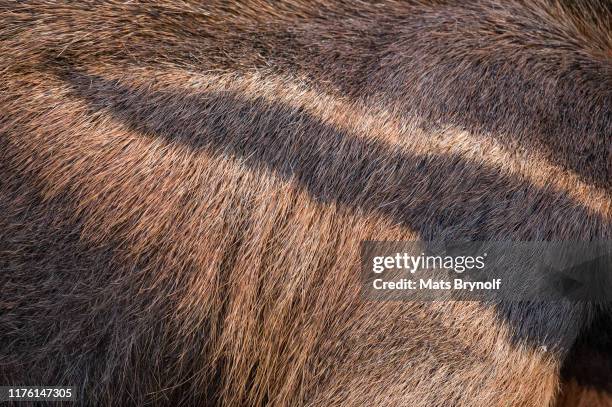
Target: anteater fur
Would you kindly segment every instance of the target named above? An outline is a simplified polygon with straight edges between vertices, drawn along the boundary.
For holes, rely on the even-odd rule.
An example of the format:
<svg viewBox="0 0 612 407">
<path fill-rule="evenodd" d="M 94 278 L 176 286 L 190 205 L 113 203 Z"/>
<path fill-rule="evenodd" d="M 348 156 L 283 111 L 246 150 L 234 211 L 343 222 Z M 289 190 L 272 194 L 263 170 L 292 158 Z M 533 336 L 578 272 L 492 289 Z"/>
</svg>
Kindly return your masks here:
<svg viewBox="0 0 612 407">
<path fill-rule="evenodd" d="M 608 306 L 563 302 L 482 304 L 474 302 L 367 302 L 360 294 L 359 249 L 363 240 L 612 240 L 612 6 L 608 0 L 580 1 L 533 0 L 356 0 L 81 2 L 0 0 L 0 385 L 73 385 L 82 405 L 359 406 L 548 406 L 557 403 L 611 403 L 610 377 L 589 381 L 590 376 L 612 371 L 585 362 L 612 358 Z"/>
</svg>

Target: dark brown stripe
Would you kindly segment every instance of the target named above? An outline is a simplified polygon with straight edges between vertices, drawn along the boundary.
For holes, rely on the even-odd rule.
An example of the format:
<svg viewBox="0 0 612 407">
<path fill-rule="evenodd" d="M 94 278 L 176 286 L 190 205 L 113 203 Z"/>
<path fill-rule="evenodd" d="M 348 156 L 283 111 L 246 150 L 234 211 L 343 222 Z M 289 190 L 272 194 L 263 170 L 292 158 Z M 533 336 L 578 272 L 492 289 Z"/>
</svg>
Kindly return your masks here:
<svg viewBox="0 0 612 407">
<path fill-rule="evenodd" d="M 526 180 L 503 174 L 498 169 L 466 160 L 459 156 L 427 156 L 395 151 L 389 146 L 355 137 L 325 124 L 301 110 L 261 100 L 247 100 L 231 92 L 207 93 L 197 95 L 135 89 L 91 75 L 72 72 L 64 77 L 75 95 L 87 101 L 92 114 L 108 114 L 135 131 L 195 149 L 237 158 L 252 168 L 268 170 L 288 181 L 297 182 L 319 203 L 333 202 L 385 216 L 418 232 L 423 239 L 470 240 L 526 240 L 601 239 L 610 238 L 610 220 L 591 212 L 561 193 L 535 187 Z M 512 303 L 498 304 L 499 315 L 512 324 L 516 341 L 528 340 L 533 345 L 563 352 L 569 348 L 583 325 L 588 323 L 588 305 L 549 302 L 540 304 Z"/>
</svg>

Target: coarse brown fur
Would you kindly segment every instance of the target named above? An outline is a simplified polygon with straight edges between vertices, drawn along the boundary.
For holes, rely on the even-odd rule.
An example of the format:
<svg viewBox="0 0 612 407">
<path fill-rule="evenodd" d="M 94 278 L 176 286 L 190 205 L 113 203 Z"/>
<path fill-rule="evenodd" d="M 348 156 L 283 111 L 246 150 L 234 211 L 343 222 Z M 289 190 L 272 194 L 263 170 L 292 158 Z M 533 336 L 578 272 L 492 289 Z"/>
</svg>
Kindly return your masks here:
<svg viewBox="0 0 612 407">
<path fill-rule="evenodd" d="M 83 405 L 536 406 L 579 403 L 581 395 L 606 403 L 606 386 L 584 382 L 590 370 L 578 367 L 583 349 L 595 349 L 587 336 L 611 310 L 584 303 L 504 303 L 494 306 L 471 302 L 375 302 L 360 297 L 359 256 L 361 240 L 612 240 L 612 13 L 609 1 L 502 0 L 264 1 L 57 2 L 0 0 L 0 385 L 74 385 Z"/>
</svg>

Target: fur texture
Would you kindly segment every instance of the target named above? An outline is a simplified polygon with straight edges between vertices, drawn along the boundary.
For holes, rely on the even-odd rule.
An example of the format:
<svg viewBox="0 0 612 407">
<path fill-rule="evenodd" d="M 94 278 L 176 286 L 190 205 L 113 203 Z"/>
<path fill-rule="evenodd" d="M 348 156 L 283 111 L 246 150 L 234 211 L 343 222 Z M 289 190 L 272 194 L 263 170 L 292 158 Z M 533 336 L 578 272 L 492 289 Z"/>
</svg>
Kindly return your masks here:
<svg viewBox="0 0 612 407">
<path fill-rule="evenodd" d="M 246 0 L 229 4 L 223 1 L 95 2 L 0 1 L 0 301 L 0 385 L 75 385 L 81 404 L 384 406 L 541 406 L 578 402 L 582 384 L 605 403 L 607 387 L 583 381 L 589 369 L 577 369 L 580 352 L 575 344 L 606 353 L 585 338 L 611 310 L 575 303 L 506 303 L 494 307 L 476 303 L 365 302 L 360 296 L 359 245 L 362 240 L 564 240 L 612 239 L 612 12 L 609 2 L 509 1 L 282 1 Z"/>
</svg>

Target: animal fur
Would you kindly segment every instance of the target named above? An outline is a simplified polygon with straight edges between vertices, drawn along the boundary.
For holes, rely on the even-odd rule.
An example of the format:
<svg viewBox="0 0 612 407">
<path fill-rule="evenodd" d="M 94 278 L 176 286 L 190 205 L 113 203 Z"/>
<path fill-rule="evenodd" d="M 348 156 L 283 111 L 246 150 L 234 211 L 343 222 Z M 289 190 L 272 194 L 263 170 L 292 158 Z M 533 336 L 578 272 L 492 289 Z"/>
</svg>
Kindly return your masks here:
<svg viewBox="0 0 612 407">
<path fill-rule="evenodd" d="M 360 296 L 359 243 L 365 240 L 581 240 L 612 239 L 612 13 L 609 1 L 485 0 L 284 1 L 20 2 L 0 1 L 0 385 L 73 385 L 82 405 L 539 406 L 578 402 L 586 369 L 572 369 L 580 353 L 572 348 L 593 326 L 611 310 L 580 303 L 508 303 L 493 307 L 477 303 L 367 302 Z M 606 387 L 587 385 L 589 394 L 605 401 Z"/>
</svg>

